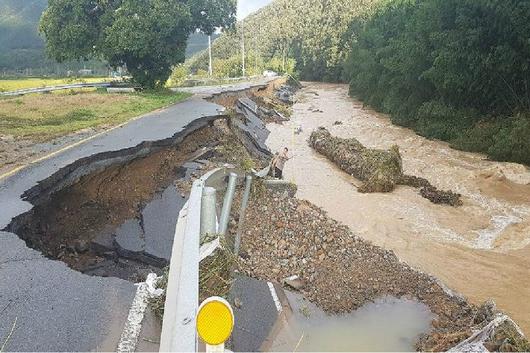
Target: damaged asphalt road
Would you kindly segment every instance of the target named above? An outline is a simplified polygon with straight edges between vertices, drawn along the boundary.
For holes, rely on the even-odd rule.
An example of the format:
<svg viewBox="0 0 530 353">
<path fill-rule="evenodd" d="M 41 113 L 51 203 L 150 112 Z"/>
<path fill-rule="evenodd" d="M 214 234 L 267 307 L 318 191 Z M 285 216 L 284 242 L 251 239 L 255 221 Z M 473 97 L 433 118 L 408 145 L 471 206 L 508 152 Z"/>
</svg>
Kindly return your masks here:
<svg viewBox="0 0 530 353">
<path fill-rule="evenodd" d="M 131 282 L 115 278 L 92 277 L 68 268 L 63 262 L 47 259 L 39 252 L 28 248 L 22 239 L 12 233 L 0 232 L 0 344 L 9 336 L 4 350 L 9 351 L 113 351 L 117 346 L 136 288 Z M 12 176 L 0 181 L 0 229 L 5 229 L 14 218 L 32 209 L 32 204 L 22 198 L 28 190 L 37 191 L 44 186 L 38 183 L 56 174 L 64 177 L 66 183 L 72 183 L 82 175 L 91 172 L 78 167 L 95 155 L 107 156 L 111 159 L 117 157 L 120 151 L 171 138 L 202 118 L 222 115 L 224 109 L 220 106 L 195 97 L 184 102 L 163 110 L 151 113 L 124 126 L 105 133 L 74 148 L 65 151 L 41 162 L 31 165 Z M 76 169 L 64 168 L 76 163 Z M 243 85 L 238 89 L 244 89 L 248 85 Z"/>
</svg>

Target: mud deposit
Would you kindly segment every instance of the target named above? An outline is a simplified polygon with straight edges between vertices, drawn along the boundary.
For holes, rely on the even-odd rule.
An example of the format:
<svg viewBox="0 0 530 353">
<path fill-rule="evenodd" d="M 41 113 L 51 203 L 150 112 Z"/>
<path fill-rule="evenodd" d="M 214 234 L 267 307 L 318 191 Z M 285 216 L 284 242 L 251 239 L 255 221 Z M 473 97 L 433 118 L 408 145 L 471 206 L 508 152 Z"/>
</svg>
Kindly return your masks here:
<svg viewBox="0 0 530 353">
<path fill-rule="evenodd" d="M 42 182 L 36 188 L 26 192 L 25 197 L 35 206 L 31 211 L 14 219 L 7 229 L 21 237 L 30 247 L 41 251 L 49 258 L 63 261 L 71 268 L 91 275 L 112 276 L 134 281 L 143 280 L 148 272 L 158 272 L 168 264 L 178 214 L 187 199 L 186 185 L 204 169 L 212 168 L 217 161 L 225 160 L 223 153 L 234 138 L 224 119 L 206 119 L 197 126 L 192 126 L 174 138 L 120 152 L 113 156 L 94 156 L 90 160 L 78 161 L 76 166 L 72 166 Z"/>
<path fill-rule="evenodd" d="M 428 140 L 407 129 L 393 125 L 387 117 L 364 107 L 361 103 L 348 97 L 347 85 L 308 84 L 298 95 L 291 121 L 282 125 L 268 124 L 271 133 L 268 144 L 274 152 L 287 145 L 295 157 L 287 163 L 284 173 L 287 180 L 295 182 L 298 187 L 297 197 L 311 202 L 327 211 L 330 217 L 348 226 L 353 233 L 386 249 L 394 250 L 399 259 L 436 277 L 477 304 L 492 299 L 521 326 L 525 333 L 530 333 L 530 288 L 527 284 L 530 272 L 530 171 L 523 165 L 488 161 L 483 155 L 453 150 L 443 142 Z M 401 186 L 387 194 L 361 194 L 357 189 L 361 182 L 340 170 L 324 157 L 312 150 L 308 143 L 309 135 L 320 126 L 326 127 L 335 137 L 355 138 L 366 147 L 389 150 L 392 145 L 398 145 L 402 156 L 404 173 L 425 178 L 441 190 L 452 190 L 462 195 L 463 206 L 457 208 L 433 204 L 419 195 L 417 189 Z"/>
</svg>

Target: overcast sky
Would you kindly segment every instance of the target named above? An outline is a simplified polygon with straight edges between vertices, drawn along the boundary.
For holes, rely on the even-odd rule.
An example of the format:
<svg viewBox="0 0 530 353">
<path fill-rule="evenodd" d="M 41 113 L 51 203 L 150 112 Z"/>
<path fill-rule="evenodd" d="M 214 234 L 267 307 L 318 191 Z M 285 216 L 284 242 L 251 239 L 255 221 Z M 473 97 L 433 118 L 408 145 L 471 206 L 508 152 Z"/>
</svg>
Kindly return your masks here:
<svg viewBox="0 0 530 353">
<path fill-rule="evenodd" d="M 270 3 L 273 0 L 238 0 L 238 19 L 241 19 L 247 16 L 251 13 Z"/>
</svg>

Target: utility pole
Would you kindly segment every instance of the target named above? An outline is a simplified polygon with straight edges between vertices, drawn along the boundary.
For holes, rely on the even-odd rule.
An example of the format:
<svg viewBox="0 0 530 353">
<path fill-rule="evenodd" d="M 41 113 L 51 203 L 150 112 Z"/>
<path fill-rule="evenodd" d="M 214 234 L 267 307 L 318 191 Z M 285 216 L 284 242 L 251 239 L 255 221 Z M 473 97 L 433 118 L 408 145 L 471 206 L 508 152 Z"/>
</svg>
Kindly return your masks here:
<svg viewBox="0 0 530 353">
<path fill-rule="evenodd" d="M 259 54 L 258 43 L 258 37 L 261 36 L 261 22 L 259 25 L 259 29 L 258 33 L 255 33 L 255 40 L 254 44 L 255 52 L 255 74 L 259 73 L 258 72 L 258 58 Z"/>
<path fill-rule="evenodd" d="M 213 76 L 212 58 L 212 48 L 211 35 L 208 35 L 209 54 L 209 68 L 208 72 L 210 77 Z"/>
<path fill-rule="evenodd" d="M 242 37 L 242 71 L 243 77 L 246 77 L 245 57 L 245 44 L 244 25 L 244 21 L 243 19 L 241 23 Z"/>
</svg>

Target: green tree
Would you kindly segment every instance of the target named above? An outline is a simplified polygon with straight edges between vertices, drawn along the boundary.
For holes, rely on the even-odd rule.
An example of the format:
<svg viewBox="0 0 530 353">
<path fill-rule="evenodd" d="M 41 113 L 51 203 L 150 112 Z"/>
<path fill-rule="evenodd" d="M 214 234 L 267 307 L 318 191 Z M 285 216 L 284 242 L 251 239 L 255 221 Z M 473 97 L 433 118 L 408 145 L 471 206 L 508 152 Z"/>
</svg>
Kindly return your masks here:
<svg viewBox="0 0 530 353">
<path fill-rule="evenodd" d="M 382 3 L 371 16 L 355 19 L 350 27 L 352 31 L 350 56 L 346 66 L 350 81 L 350 92 L 383 112 L 390 113 L 394 122 L 414 129 L 424 136 L 450 141 L 453 146 L 470 150 L 486 152 L 493 158 L 530 164 L 530 40 L 530 2 L 521 0 L 393 0 Z"/>
<path fill-rule="evenodd" d="M 346 34 L 349 25 L 354 18 L 369 11 L 382 0 L 276 0 L 257 12 L 245 18 L 244 24 L 239 23 L 236 31 L 229 31 L 221 35 L 215 42 L 213 46 L 213 54 L 215 58 L 224 59 L 235 58 L 241 55 L 241 47 L 242 31 L 244 31 L 246 55 L 255 55 L 261 63 L 273 61 L 280 61 L 279 72 L 289 71 L 289 64 L 296 61 L 296 69 L 303 79 L 316 80 L 341 81 L 343 64 L 348 55 L 351 43 L 350 38 Z M 207 68 L 208 56 L 206 51 L 189 60 L 192 71 Z"/>
<path fill-rule="evenodd" d="M 164 85 L 171 72 L 171 67 L 184 61 L 187 37 L 197 29 L 210 33 L 216 27 L 229 26 L 233 23 L 236 6 L 235 0 L 67 0 L 50 0 L 48 9 L 43 14 L 40 27 L 46 39 L 46 47 L 48 55 L 60 62 L 79 59 L 98 58 L 108 61 L 111 66 L 126 66 L 136 82 L 145 87 L 151 88 Z"/>
</svg>

